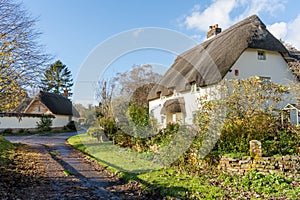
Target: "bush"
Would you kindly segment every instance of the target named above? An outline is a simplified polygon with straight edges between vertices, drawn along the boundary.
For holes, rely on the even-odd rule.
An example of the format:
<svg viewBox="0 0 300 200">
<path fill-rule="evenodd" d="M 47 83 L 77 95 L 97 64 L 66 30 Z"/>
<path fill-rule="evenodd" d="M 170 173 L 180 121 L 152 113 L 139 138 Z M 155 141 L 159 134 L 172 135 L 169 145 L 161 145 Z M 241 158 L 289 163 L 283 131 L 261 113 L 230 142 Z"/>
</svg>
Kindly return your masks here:
<svg viewBox="0 0 300 200">
<path fill-rule="evenodd" d="M 74 121 L 69 121 L 71 122 L 67 122 L 69 123 L 65 126 L 70 130 L 76 131 L 77 129 L 76 130 L 76 125 Z"/>
<path fill-rule="evenodd" d="M 141 106 L 134 104 L 136 103 L 131 103 L 131 104 L 128 108 L 128 114 L 130 118 L 135 124 L 136 126 L 140 126 L 144 127 L 148 125 L 149 123 L 149 118 L 148 107 L 146 106 Z"/>
<path fill-rule="evenodd" d="M 105 135 L 103 130 L 97 127 L 91 127 L 87 130 L 87 134 L 98 139 L 96 140 L 99 142 L 103 142 L 103 138 Z"/>
<path fill-rule="evenodd" d="M 38 123 L 37 121 L 37 127 L 39 131 L 50 131 L 51 129 L 52 123 L 52 119 L 49 117 L 41 117 L 41 119 Z"/>
<path fill-rule="evenodd" d="M 8 129 L 4 129 L 2 133 L 5 134 L 10 134 L 14 131 L 10 128 L 6 128 Z"/>
<path fill-rule="evenodd" d="M 276 148 L 285 138 L 289 140 L 291 139 L 284 132 L 278 116 L 278 111 L 283 103 L 283 99 L 287 98 L 286 93 L 286 88 L 282 86 L 269 83 L 263 83 L 259 78 L 253 77 L 247 80 L 231 80 L 215 88 L 215 96 L 212 100 L 207 97 L 202 97 L 198 99 L 201 106 L 196 120 L 199 125 L 199 134 L 196 148 L 200 147 L 204 138 L 208 132 L 216 132 L 216 136 L 220 137 L 215 145 L 214 150 L 225 153 L 249 153 L 249 142 L 252 140 L 257 140 L 262 141 L 264 152 L 274 154 L 287 152 L 283 147 L 292 148 L 294 144 L 286 142 L 282 145 L 282 149 Z M 222 122 L 222 127 L 218 130 L 217 124 Z M 223 116 L 223 121 L 219 119 Z M 267 141 L 274 141 L 274 143 Z M 214 113 L 215 115 L 211 117 Z"/>
<path fill-rule="evenodd" d="M 100 117 L 99 119 L 99 123 L 100 125 L 103 129 L 105 135 L 111 140 L 113 140 L 115 136 L 115 134 L 118 130 L 117 125 L 113 117 L 107 117 L 103 116 L 105 117 Z"/>
</svg>

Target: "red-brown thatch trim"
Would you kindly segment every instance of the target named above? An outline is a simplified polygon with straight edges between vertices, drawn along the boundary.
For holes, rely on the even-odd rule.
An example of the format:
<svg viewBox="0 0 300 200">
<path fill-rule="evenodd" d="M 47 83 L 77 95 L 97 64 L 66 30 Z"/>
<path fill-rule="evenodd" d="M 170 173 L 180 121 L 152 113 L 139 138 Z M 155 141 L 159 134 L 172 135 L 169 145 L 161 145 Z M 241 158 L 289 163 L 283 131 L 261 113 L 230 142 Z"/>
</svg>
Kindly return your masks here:
<svg viewBox="0 0 300 200">
<path fill-rule="evenodd" d="M 148 100 L 159 98 L 160 94 L 165 95 L 169 88 L 173 88 L 179 92 L 190 89 L 192 83 L 196 83 L 199 86 L 203 86 L 215 84 L 221 81 L 246 48 L 252 48 L 261 49 L 279 52 L 283 54 L 288 54 L 287 50 L 282 43 L 273 36 L 266 28 L 265 24 L 260 20 L 258 16 L 254 15 L 239 22 L 218 35 L 191 49 L 178 56 L 174 63 L 164 76 L 159 83 L 148 95 Z"/>
</svg>

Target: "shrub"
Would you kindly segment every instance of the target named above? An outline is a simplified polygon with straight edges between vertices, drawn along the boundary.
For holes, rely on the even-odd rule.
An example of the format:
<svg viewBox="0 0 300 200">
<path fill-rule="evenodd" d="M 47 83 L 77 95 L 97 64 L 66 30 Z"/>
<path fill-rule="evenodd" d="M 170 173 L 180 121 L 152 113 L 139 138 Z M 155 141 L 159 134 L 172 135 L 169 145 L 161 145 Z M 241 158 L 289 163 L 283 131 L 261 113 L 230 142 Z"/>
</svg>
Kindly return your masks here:
<svg viewBox="0 0 300 200">
<path fill-rule="evenodd" d="M 100 125 L 103 129 L 105 135 L 111 140 L 113 140 L 115 136 L 115 134 L 117 131 L 118 130 L 117 125 L 113 117 L 109 117 L 110 116 L 106 117 L 100 117 L 99 119 L 99 123 Z"/>
<path fill-rule="evenodd" d="M 99 142 L 103 142 L 103 138 L 105 135 L 103 130 L 97 127 L 91 127 L 87 130 L 87 134 L 98 139 L 96 140 Z"/>
<path fill-rule="evenodd" d="M 76 131 L 77 129 L 76 130 L 76 125 L 74 121 L 69 121 L 71 122 L 67 122 L 69 123 L 65 126 L 70 130 Z"/>
<path fill-rule="evenodd" d="M 49 117 L 44 117 L 44 115 L 38 123 L 37 121 L 37 127 L 39 131 L 50 131 L 51 129 L 52 123 L 52 119 Z"/>
<path fill-rule="evenodd" d="M 279 142 L 279 135 L 283 136 L 282 132 L 282 126 L 278 118 L 278 111 L 285 97 L 286 91 L 285 87 L 269 83 L 264 83 L 258 78 L 253 77 L 248 80 L 233 80 L 226 82 L 220 86 L 215 88 L 214 100 L 208 99 L 208 96 L 199 98 L 199 102 L 201 106 L 196 120 L 200 128 L 199 133 L 197 147 L 201 146 L 203 140 L 208 132 L 212 130 L 216 132 L 216 136 L 219 137 L 214 149 L 219 152 L 228 153 L 249 153 L 249 142 L 252 140 L 260 140 L 266 147 L 266 151 L 272 151 L 272 153 L 283 153 L 274 151 L 276 144 L 269 143 L 265 141 L 275 141 Z M 222 123 L 222 127 L 218 131 L 217 126 L 218 123 Z M 223 121 L 219 119 L 223 115 Z M 212 114 L 217 114 L 213 117 L 211 117 Z M 288 145 L 289 149 L 292 145 Z"/>
<path fill-rule="evenodd" d="M 2 133 L 5 134 L 10 134 L 14 131 L 10 128 L 6 128 L 8 129 L 4 129 Z"/>
<path fill-rule="evenodd" d="M 130 118 L 135 124 L 135 125 L 144 127 L 148 125 L 149 124 L 149 120 L 148 107 L 146 106 L 141 106 L 134 104 L 136 103 L 131 103 L 131 104 L 128 108 L 128 114 Z"/>
</svg>

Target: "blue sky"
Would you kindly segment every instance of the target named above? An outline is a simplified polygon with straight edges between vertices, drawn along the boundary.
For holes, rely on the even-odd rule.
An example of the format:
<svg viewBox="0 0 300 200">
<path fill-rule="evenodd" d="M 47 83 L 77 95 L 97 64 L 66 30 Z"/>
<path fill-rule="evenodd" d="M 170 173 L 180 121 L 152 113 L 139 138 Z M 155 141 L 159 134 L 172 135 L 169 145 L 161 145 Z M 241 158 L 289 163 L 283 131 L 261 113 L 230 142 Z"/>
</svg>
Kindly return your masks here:
<svg viewBox="0 0 300 200">
<path fill-rule="evenodd" d="M 162 1 L 156 0 L 149 1 L 143 0 L 54 0 L 23 0 L 24 5 L 34 17 L 38 17 L 39 21 L 36 28 L 43 33 L 41 37 L 41 43 L 46 46 L 46 51 L 55 56 L 55 59 L 59 59 L 71 69 L 74 79 L 83 63 L 95 47 L 113 36 L 126 31 L 138 28 L 149 27 L 156 27 L 173 30 L 186 35 L 200 44 L 205 39 L 205 35 L 209 25 L 218 23 L 221 28 L 225 29 L 237 22 L 253 14 L 257 14 L 268 27 L 274 35 L 287 41 L 300 49 L 300 4 L 299 0 L 188 0 L 166 0 Z M 118 61 L 114 63 L 114 69 L 122 71 L 135 64 L 156 63 L 167 67 L 172 64 L 176 56 L 171 54 L 148 50 L 143 53 L 131 54 L 124 56 Z"/>
</svg>

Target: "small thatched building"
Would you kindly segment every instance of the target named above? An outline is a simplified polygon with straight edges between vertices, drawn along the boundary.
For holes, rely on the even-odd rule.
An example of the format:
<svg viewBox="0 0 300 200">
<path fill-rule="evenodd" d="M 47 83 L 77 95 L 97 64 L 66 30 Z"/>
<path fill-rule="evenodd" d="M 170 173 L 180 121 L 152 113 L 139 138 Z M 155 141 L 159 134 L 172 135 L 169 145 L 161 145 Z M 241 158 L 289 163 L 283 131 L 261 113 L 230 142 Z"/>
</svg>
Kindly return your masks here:
<svg viewBox="0 0 300 200">
<path fill-rule="evenodd" d="M 55 117 L 55 124 L 57 124 L 57 127 L 62 127 L 66 125 L 75 118 L 79 117 L 79 113 L 78 112 L 74 107 L 69 99 L 62 95 L 56 94 L 53 93 L 40 91 L 32 100 L 25 110 L 24 113 L 36 114 L 42 114 L 51 115 Z"/>
</svg>

